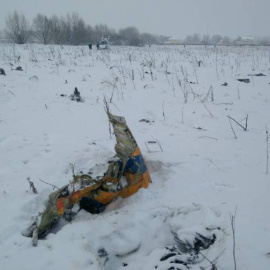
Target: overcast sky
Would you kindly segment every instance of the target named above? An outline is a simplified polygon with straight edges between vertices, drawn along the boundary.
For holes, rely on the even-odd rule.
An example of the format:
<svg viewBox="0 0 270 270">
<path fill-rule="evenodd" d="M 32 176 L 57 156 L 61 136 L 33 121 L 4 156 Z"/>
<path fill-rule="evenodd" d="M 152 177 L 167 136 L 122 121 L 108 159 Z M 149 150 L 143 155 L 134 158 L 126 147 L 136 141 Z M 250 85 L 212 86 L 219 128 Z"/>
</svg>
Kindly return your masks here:
<svg viewBox="0 0 270 270">
<path fill-rule="evenodd" d="M 68 13 L 77 12 L 84 20 L 88 24 L 93 26 L 101 23 L 117 30 L 129 26 L 136 26 L 140 32 L 147 32 L 155 34 L 162 34 L 175 37 L 183 38 L 189 34 L 198 33 L 202 35 L 207 33 L 211 35 L 216 34 L 227 35 L 231 37 L 244 36 L 270 36 L 270 0 L 0 0 L 0 29 L 5 28 L 5 19 L 7 15 L 15 10 L 22 13 L 31 21 L 39 13 L 49 16 L 54 14 L 60 16 L 65 15 Z"/>
</svg>

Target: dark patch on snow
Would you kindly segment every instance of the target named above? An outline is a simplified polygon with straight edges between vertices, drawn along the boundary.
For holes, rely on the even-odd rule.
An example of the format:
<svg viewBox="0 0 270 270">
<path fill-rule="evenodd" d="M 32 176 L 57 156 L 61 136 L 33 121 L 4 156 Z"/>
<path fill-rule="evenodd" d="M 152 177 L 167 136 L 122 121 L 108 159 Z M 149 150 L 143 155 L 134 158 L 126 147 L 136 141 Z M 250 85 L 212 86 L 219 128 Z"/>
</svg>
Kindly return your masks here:
<svg viewBox="0 0 270 270">
<path fill-rule="evenodd" d="M 239 82 L 250 83 L 250 79 L 237 79 Z"/>
</svg>

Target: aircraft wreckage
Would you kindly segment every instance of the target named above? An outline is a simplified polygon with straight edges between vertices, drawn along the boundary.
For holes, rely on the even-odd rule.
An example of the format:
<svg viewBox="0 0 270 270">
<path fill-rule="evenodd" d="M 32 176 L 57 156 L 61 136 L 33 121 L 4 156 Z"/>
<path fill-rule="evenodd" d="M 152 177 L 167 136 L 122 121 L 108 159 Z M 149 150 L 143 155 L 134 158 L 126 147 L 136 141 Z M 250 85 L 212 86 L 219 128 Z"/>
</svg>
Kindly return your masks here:
<svg viewBox="0 0 270 270">
<path fill-rule="evenodd" d="M 150 175 L 142 155 L 133 135 L 127 125 L 124 117 L 112 115 L 111 113 L 107 112 L 109 120 L 113 127 L 116 140 L 115 150 L 116 154 L 115 158 L 108 163 L 108 168 L 103 177 L 95 179 L 89 174 L 74 175 L 74 179 L 68 184 L 49 195 L 47 206 L 40 219 L 35 217 L 30 226 L 21 234 L 28 237 L 33 237 L 33 244 L 36 245 L 37 239 L 45 236 L 51 231 L 62 217 L 70 218 L 71 208 L 76 204 L 80 204 L 80 209 L 84 209 L 92 214 L 96 214 L 104 211 L 107 205 L 120 195 L 123 199 L 136 193 L 141 188 L 147 188 L 151 180 Z"/>
</svg>

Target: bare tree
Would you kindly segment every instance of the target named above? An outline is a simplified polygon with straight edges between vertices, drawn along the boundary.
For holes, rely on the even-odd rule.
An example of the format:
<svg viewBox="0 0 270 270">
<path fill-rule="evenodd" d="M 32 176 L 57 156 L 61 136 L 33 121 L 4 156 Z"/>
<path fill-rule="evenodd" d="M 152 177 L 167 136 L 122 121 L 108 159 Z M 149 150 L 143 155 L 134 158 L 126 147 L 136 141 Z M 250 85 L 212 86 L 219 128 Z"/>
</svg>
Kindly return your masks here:
<svg viewBox="0 0 270 270">
<path fill-rule="evenodd" d="M 137 28 L 132 26 L 133 27 L 128 27 L 120 30 L 119 32 L 122 37 L 123 35 L 124 40 L 126 41 L 126 45 L 131 46 L 137 46 L 141 44 L 142 42 L 141 38 L 140 37 L 139 30 L 138 32 Z"/>
<path fill-rule="evenodd" d="M 200 44 L 201 40 L 201 39 L 200 35 L 196 33 L 197 34 L 189 35 L 185 38 L 185 39 L 183 43 L 186 44 L 196 45 Z"/>
<path fill-rule="evenodd" d="M 203 37 L 201 41 L 199 42 L 203 45 L 209 45 L 210 43 L 210 36 L 208 35 L 203 35 Z"/>
<path fill-rule="evenodd" d="M 63 40 L 63 30 L 61 26 L 61 20 L 55 15 L 50 18 L 51 25 L 52 39 L 53 43 L 57 44 L 61 44 Z"/>
<path fill-rule="evenodd" d="M 72 28 L 71 17 L 68 13 L 66 16 L 66 18 L 61 18 L 60 22 L 60 26 L 63 34 L 63 37 L 62 44 L 71 44 L 72 42 Z"/>
<path fill-rule="evenodd" d="M 72 35 L 71 44 L 75 45 L 84 44 L 87 40 L 87 30 L 86 25 L 82 18 L 77 14 L 79 13 L 73 13 L 70 18 L 71 22 Z"/>
<path fill-rule="evenodd" d="M 157 44 L 157 37 L 149 33 L 142 33 L 140 36 L 142 40 L 143 44 Z"/>
<path fill-rule="evenodd" d="M 9 14 L 6 19 L 6 34 L 7 38 L 11 39 L 14 43 L 21 44 L 22 44 L 26 43 L 29 39 L 31 35 L 31 29 L 29 24 L 27 20 L 23 14 L 17 14 L 19 13 L 15 10 L 13 14 Z"/>
<path fill-rule="evenodd" d="M 213 35 L 211 38 L 211 44 L 216 46 L 217 45 L 222 42 L 222 36 L 220 35 Z"/>
<path fill-rule="evenodd" d="M 52 37 L 52 41 L 57 44 L 70 44 L 75 45 L 84 44 L 88 42 L 89 42 L 89 38 L 93 39 L 93 32 L 94 32 L 92 27 L 88 25 L 86 25 L 82 18 L 76 13 L 72 13 L 72 15 L 68 14 L 66 16 L 59 19 L 57 16 L 53 16 L 50 20 L 51 24 Z"/>
<path fill-rule="evenodd" d="M 40 14 L 38 14 L 34 20 L 33 22 L 33 26 L 35 31 L 35 36 L 38 40 L 39 41 L 46 45 L 47 44 L 52 40 L 52 34 L 53 36 L 52 27 L 52 21 L 47 18 L 48 17 Z"/>
<path fill-rule="evenodd" d="M 98 39 L 102 38 L 101 37 L 101 36 L 106 35 L 107 35 L 111 32 L 109 28 L 106 24 L 99 24 L 95 26 L 95 31 L 98 36 Z"/>
</svg>

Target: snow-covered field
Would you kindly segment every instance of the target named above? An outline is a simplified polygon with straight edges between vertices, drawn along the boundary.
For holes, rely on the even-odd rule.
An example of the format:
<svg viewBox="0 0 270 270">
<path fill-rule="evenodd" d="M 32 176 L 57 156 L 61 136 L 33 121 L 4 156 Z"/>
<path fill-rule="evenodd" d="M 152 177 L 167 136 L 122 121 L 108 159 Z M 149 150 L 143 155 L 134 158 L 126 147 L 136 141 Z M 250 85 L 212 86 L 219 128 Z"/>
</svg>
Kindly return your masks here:
<svg viewBox="0 0 270 270">
<path fill-rule="evenodd" d="M 187 269 L 184 264 L 171 263 L 171 259 L 160 261 L 169 252 L 166 247 L 175 245 L 178 239 L 192 241 L 197 232 L 203 235 L 215 234 L 217 241 L 206 250 L 202 250 L 195 264 L 188 264 L 189 269 L 214 269 L 209 260 L 219 269 L 228 270 L 235 269 L 233 246 L 234 242 L 237 270 L 270 270 L 270 177 L 267 173 L 267 153 L 266 128 L 270 129 L 270 48 L 266 47 L 144 47 L 140 48 L 112 47 L 110 51 L 90 50 L 86 47 L 26 45 L 17 46 L 0 44 L 0 67 L 5 70 L 6 76 L 0 76 L 0 270 L 65 269 L 148 270 Z M 104 108 L 104 99 L 108 102 L 111 112 L 125 117 L 147 163 L 151 174 L 152 182 L 149 187 L 126 199 L 119 198 L 110 204 L 104 212 L 98 215 L 92 215 L 81 210 L 71 223 L 62 220 L 56 229 L 43 240 L 39 240 L 37 247 L 33 247 L 31 239 L 22 236 L 20 232 L 28 226 L 31 218 L 43 210 L 52 188 L 39 179 L 60 187 L 72 180 L 71 164 L 75 164 L 76 172 L 87 171 L 92 167 L 100 168 L 101 173 L 109 159 L 114 156 L 114 137 L 110 138 L 109 124 Z M 80 92 L 83 102 L 73 101 L 69 98 L 76 86 Z M 34 194 L 29 189 L 28 176 L 37 189 L 38 194 Z M 231 216 L 235 216 L 235 242 L 231 225 Z M 245 127 L 247 119 L 247 131 L 226 116 L 231 117 Z M 249 79 L 250 83 L 240 82 L 236 79 Z M 188 255 L 176 255 L 183 261 Z M 267 76 L 249 76 L 261 73 Z M 23 71 L 15 70 L 20 65 Z"/>
</svg>

